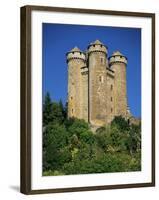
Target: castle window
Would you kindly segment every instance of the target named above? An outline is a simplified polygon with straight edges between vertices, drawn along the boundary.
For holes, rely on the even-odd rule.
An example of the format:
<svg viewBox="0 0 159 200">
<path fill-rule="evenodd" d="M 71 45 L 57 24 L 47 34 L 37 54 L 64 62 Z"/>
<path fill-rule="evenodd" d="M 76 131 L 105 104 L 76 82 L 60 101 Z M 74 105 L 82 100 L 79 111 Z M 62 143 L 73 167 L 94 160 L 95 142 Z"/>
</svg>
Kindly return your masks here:
<svg viewBox="0 0 159 200">
<path fill-rule="evenodd" d="M 73 100 L 73 97 L 71 95 L 71 100 Z"/>
<path fill-rule="evenodd" d="M 104 64 L 104 58 L 102 57 L 100 58 L 101 64 Z"/>
<path fill-rule="evenodd" d="M 111 96 L 111 101 L 112 103 L 113 99 Z"/>
<path fill-rule="evenodd" d="M 74 111 L 72 108 L 72 113 L 73 115 L 73 111 Z"/>
<path fill-rule="evenodd" d="M 110 89 L 113 90 L 113 85 L 111 85 Z"/>
<path fill-rule="evenodd" d="M 99 76 L 99 82 L 103 83 L 103 76 Z"/>
<path fill-rule="evenodd" d="M 111 108 L 111 114 L 113 112 L 113 108 Z"/>
</svg>

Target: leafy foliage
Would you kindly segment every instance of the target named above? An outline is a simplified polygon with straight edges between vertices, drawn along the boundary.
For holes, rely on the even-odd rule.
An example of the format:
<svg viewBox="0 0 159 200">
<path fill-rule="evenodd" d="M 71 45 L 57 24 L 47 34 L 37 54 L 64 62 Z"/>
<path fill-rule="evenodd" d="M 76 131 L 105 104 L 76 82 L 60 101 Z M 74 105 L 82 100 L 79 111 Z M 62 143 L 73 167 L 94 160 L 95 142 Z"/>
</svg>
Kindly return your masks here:
<svg viewBox="0 0 159 200">
<path fill-rule="evenodd" d="M 67 145 L 67 133 L 65 127 L 61 125 L 52 123 L 54 124 L 49 124 L 46 128 L 43 135 L 43 162 L 44 160 L 43 166 L 43 170 L 47 170 L 52 169 L 50 170 L 55 170 L 62 166 L 64 163 L 69 161 L 71 157 L 70 151 L 69 150 L 66 145 Z"/>
<path fill-rule="evenodd" d="M 52 102 L 49 93 L 47 93 L 44 101 L 43 108 L 43 175 L 47 176 L 52 175 L 77 174 L 98 173 L 112 172 L 116 172 L 137 171 L 141 170 L 141 125 L 137 125 L 129 124 L 127 120 L 126 120 L 120 116 L 115 117 L 111 124 L 100 128 L 96 130 L 96 133 L 93 133 L 90 128 L 88 123 L 83 120 L 74 118 L 67 119 L 67 103 L 64 107 L 62 101 L 58 102 Z"/>
<path fill-rule="evenodd" d="M 43 105 L 43 126 L 44 126 L 51 122 L 53 118 L 52 117 L 53 114 L 52 109 L 52 105 L 51 98 L 49 93 L 47 93 L 45 97 L 45 99 Z"/>
</svg>

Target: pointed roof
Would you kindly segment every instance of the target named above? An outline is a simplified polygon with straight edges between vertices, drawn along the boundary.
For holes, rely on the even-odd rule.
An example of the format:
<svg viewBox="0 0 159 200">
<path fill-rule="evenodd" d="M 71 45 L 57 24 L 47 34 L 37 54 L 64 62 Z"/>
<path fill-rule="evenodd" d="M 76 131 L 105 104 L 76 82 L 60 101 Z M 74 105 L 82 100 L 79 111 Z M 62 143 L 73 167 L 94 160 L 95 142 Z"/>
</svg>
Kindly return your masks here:
<svg viewBox="0 0 159 200">
<path fill-rule="evenodd" d="M 89 44 L 93 45 L 91 44 L 96 44 L 103 45 L 103 43 L 99 40 L 98 39 L 93 42 Z"/>
<path fill-rule="evenodd" d="M 120 51 L 117 51 L 113 52 L 112 56 L 123 56 L 123 55 Z"/>
<path fill-rule="evenodd" d="M 93 43 L 96 44 L 101 44 L 103 43 L 98 40 L 98 39 Z"/>
<path fill-rule="evenodd" d="M 81 52 L 81 51 L 76 45 L 73 49 L 72 48 L 70 52 Z"/>
<path fill-rule="evenodd" d="M 119 62 L 119 61 L 124 63 L 127 64 L 127 60 L 128 60 L 126 56 L 121 53 L 121 52 L 117 50 L 118 51 L 114 51 L 110 57 L 108 58 L 110 63 Z M 114 59 L 115 58 L 117 59 Z"/>
<path fill-rule="evenodd" d="M 90 43 L 87 48 L 88 50 L 90 46 L 99 45 L 101 45 L 101 47 L 105 47 L 107 51 L 108 47 L 99 40 L 97 38 L 95 41 Z"/>
</svg>

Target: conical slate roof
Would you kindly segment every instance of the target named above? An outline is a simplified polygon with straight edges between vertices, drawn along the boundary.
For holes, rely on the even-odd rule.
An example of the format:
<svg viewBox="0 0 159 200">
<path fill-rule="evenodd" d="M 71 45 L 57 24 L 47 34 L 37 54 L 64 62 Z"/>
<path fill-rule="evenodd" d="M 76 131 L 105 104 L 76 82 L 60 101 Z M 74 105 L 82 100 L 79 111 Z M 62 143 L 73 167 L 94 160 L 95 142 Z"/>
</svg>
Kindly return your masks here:
<svg viewBox="0 0 159 200">
<path fill-rule="evenodd" d="M 103 45 L 103 43 L 97 39 L 98 40 L 96 40 L 93 42 L 89 44 L 93 45 L 91 44 L 96 44 Z"/>
<path fill-rule="evenodd" d="M 123 56 L 123 55 L 120 51 L 117 51 L 113 52 L 112 56 Z"/>
<path fill-rule="evenodd" d="M 81 52 L 81 51 L 78 47 L 74 47 L 73 50 L 72 48 L 70 52 Z"/>
<path fill-rule="evenodd" d="M 108 58 L 109 60 L 109 64 L 111 64 L 115 62 L 121 62 L 127 64 L 127 57 L 123 55 L 120 51 L 117 51 L 113 52 L 113 54 Z"/>
</svg>

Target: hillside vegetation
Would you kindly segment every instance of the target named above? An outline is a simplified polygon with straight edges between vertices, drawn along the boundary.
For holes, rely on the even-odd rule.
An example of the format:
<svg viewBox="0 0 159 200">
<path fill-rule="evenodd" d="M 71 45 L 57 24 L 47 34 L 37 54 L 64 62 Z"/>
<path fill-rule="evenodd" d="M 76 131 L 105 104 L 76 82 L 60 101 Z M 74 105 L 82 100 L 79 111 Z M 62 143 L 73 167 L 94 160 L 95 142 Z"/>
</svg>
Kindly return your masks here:
<svg viewBox="0 0 159 200">
<path fill-rule="evenodd" d="M 56 175 L 83 174 L 96 173 L 116 172 L 141 171 L 141 125 L 136 125 L 130 124 L 123 118 L 121 116 L 115 117 L 111 124 L 100 128 L 96 130 L 96 133 L 93 133 L 90 128 L 88 123 L 83 120 L 73 118 L 71 119 L 67 119 L 67 105 L 63 107 L 62 101 L 58 102 L 52 102 L 48 92 L 44 99 L 43 110 L 43 176 Z"/>
</svg>

